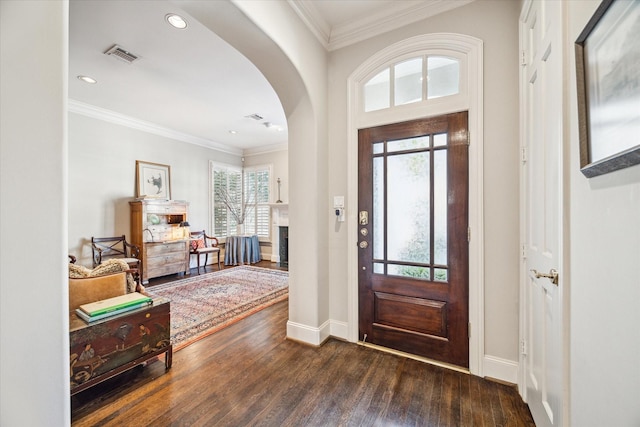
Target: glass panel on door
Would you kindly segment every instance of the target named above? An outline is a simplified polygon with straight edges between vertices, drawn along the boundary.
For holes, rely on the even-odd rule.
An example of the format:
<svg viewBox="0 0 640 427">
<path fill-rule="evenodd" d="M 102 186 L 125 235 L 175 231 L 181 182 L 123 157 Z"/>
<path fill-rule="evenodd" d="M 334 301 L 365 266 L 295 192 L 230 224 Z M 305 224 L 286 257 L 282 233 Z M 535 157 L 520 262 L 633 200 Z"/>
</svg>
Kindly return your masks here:
<svg viewBox="0 0 640 427">
<path fill-rule="evenodd" d="M 447 184 L 447 134 L 436 134 L 375 144 L 378 148 L 373 151 L 373 229 L 372 236 L 374 267 L 374 274 L 383 274 L 444 282 L 448 281 Z"/>
</svg>

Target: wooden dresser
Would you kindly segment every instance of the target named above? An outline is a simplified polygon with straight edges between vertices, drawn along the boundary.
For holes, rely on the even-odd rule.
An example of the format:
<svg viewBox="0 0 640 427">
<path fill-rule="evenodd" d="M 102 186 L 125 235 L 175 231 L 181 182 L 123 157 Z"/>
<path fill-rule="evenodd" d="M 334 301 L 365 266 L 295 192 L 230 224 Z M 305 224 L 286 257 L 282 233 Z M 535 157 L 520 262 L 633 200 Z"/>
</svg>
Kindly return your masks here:
<svg viewBox="0 0 640 427">
<path fill-rule="evenodd" d="M 188 203 L 183 201 L 138 200 L 130 202 L 131 216 L 131 241 L 141 249 L 141 280 L 144 285 L 151 278 L 182 272 L 189 275 L 189 235 L 185 236 L 185 229 L 179 225 L 187 220 Z"/>
</svg>

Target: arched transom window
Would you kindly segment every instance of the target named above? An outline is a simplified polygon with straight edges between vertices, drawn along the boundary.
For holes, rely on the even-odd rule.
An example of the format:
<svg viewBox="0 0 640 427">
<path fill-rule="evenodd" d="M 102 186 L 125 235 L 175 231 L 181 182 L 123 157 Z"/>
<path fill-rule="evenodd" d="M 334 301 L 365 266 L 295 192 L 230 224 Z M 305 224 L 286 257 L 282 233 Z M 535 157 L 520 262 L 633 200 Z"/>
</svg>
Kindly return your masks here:
<svg viewBox="0 0 640 427">
<path fill-rule="evenodd" d="M 422 102 L 459 94 L 461 90 L 461 61 L 455 57 L 440 55 L 422 55 L 394 63 L 380 71 L 363 84 L 364 112 L 370 112 L 407 104 Z"/>
</svg>

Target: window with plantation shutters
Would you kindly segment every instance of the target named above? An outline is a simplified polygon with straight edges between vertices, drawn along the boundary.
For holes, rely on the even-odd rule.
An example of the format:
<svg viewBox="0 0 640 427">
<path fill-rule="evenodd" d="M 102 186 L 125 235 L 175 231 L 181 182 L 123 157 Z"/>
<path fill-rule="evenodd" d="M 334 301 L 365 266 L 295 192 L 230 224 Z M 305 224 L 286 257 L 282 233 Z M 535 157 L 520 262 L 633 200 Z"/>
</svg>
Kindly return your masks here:
<svg viewBox="0 0 640 427">
<path fill-rule="evenodd" d="M 222 195 L 224 194 L 228 195 L 236 211 L 240 212 L 242 205 L 242 170 L 231 166 L 212 163 L 211 168 L 212 190 L 211 198 L 212 200 L 212 219 L 214 235 L 220 238 L 224 238 L 230 235 L 236 234 L 236 230 L 238 222 L 227 205 L 223 202 Z"/>
<path fill-rule="evenodd" d="M 270 189 L 271 165 L 261 166 L 242 169 L 237 167 L 211 162 L 211 182 L 212 186 L 211 197 L 213 229 L 216 237 L 223 240 L 228 236 L 237 234 L 238 224 L 242 222 L 244 226 L 244 234 L 258 235 L 261 240 L 270 240 Z"/>
<path fill-rule="evenodd" d="M 262 166 L 253 168 L 246 168 L 244 171 L 244 195 L 247 212 L 245 216 L 245 232 L 248 234 L 255 234 L 262 238 L 270 238 L 270 208 L 269 204 L 270 198 L 270 166 Z"/>
</svg>

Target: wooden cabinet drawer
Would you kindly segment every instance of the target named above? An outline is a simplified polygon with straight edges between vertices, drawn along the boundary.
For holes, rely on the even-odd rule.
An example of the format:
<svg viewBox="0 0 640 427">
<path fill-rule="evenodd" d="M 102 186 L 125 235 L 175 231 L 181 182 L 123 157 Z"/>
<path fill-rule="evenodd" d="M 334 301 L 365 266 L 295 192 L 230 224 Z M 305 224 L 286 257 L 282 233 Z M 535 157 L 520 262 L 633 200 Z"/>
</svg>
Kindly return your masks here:
<svg viewBox="0 0 640 427">
<path fill-rule="evenodd" d="M 146 213 L 165 214 L 181 214 L 186 212 L 186 205 L 182 204 L 176 204 L 172 205 L 146 205 Z"/>
<path fill-rule="evenodd" d="M 185 252 L 179 252 L 177 253 L 170 253 L 159 256 L 149 257 L 147 259 L 147 263 L 148 269 L 153 269 L 161 267 L 167 264 L 185 263 L 187 259 Z"/>
<path fill-rule="evenodd" d="M 171 274 L 179 273 L 184 272 L 187 270 L 186 262 L 179 262 L 181 263 L 166 264 L 162 264 L 158 266 L 151 268 L 148 273 L 148 278 L 152 278 L 159 277 Z"/>
<path fill-rule="evenodd" d="M 185 241 L 179 241 L 177 242 L 158 243 L 152 244 L 147 243 L 147 249 L 146 253 L 148 258 L 165 255 L 170 253 L 179 252 L 186 253 L 187 249 Z"/>
</svg>

